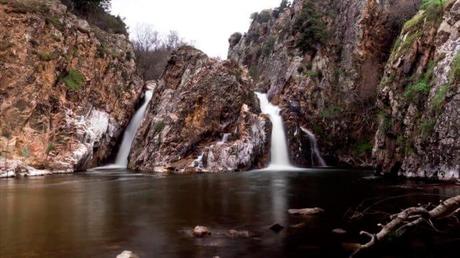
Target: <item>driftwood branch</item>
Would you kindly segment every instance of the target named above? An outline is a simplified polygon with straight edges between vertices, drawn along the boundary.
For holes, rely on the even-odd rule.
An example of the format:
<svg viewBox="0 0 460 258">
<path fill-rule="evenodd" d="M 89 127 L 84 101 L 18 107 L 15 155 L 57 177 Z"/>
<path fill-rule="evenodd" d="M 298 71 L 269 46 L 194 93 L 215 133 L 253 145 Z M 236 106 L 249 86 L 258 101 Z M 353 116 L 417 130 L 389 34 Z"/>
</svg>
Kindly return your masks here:
<svg viewBox="0 0 460 258">
<path fill-rule="evenodd" d="M 432 221 L 450 217 L 454 218 L 458 221 L 457 215 L 460 214 L 460 195 L 450 198 L 440 203 L 438 206 L 431 210 L 424 207 L 413 207 L 406 209 L 401 212 L 390 217 L 391 221 L 383 226 L 378 233 L 374 234 L 364 231 L 359 234 L 367 236 L 371 239 L 366 243 L 361 245 L 351 256 L 352 257 L 361 252 L 374 246 L 379 242 L 385 239 L 390 233 L 399 232 L 408 228 L 419 225 L 424 222 L 426 222 L 432 227 L 437 230 Z"/>
</svg>

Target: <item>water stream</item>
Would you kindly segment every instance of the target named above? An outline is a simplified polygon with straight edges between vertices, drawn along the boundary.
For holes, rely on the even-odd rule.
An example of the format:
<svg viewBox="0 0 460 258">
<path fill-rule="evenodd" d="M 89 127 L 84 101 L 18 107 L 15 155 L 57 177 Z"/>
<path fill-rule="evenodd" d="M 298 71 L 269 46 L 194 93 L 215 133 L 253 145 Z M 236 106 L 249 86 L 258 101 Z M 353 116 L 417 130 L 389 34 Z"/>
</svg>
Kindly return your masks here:
<svg viewBox="0 0 460 258">
<path fill-rule="evenodd" d="M 271 143 L 271 161 L 268 170 L 288 170 L 299 169 L 291 165 L 288 154 L 288 147 L 282 118 L 280 114 L 281 109 L 278 107 L 270 103 L 266 94 L 256 92 L 256 94 L 259 99 L 262 112 L 270 117 L 271 121 L 273 125 Z"/>
<path fill-rule="evenodd" d="M 323 158 L 322 157 L 318 148 L 317 140 L 315 136 L 312 132 L 305 128 L 301 127 L 301 130 L 305 133 L 306 133 L 309 138 L 310 143 L 311 147 L 311 161 L 313 166 L 326 167 L 327 165 Z"/>
<path fill-rule="evenodd" d="M 150 90 L 145 92 L 144 102 L 138 110 L 130 122 L 124 134 L 122 142 L 113 167 L 117 167 L 126 168 L 128 165 L 128 159 L 132 144 L 134 140 L 136 133 L 140 126 L 145 114 L 148 105 L 154 92 Z"/>
</svg>

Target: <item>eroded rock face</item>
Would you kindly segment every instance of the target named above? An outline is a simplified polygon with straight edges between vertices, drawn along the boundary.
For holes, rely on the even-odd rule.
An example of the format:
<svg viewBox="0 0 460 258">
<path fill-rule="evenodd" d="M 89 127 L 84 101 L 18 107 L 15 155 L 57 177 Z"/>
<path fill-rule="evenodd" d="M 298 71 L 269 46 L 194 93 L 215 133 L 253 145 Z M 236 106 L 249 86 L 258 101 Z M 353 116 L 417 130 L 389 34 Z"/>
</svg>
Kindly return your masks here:
<svg viewBox="0 0 460 258">
<path fill-rule="evenodd" d="M 208 58 L 203 52 L 190 47 L 182 47 L 173 54 L 155 91 L 144 121 L 136 136 L 130 156 L 129 167 L 136 170 L 151 172 L 210 172 L 247 170 L 253 168 L 265 166 L 268 160 L 269 142 L 271 131 L 271 123 L 266 115 L 261 115 L 258 101 L 252 89 L 252 85 L 245 71 L 232 61 L 220 61 Z"/>
<path fill-rule="evenodd" d="M 17 172 L 28 174 L 40 174 L 75 171 L 98 165 L 109 156 L 124 128 L 129 122 L 142 89 L 143 83 L 135 74 L 135 66 L 133 50 L 126 36 L 109 34 L 89 25 L 72 14 L 58 1 L 9 1 L 0 3 L 0 93 L 0 146 L 5 152 L 1 158 L 0 173 L 8 171 L 10 176 Z M 8 160 L 5 168 L 4 159 L 5 155 Z"/>
<path fill-rule="evenodd" d="M 256 16 L 248 32 L 242 36 L 236 33 L 230 39 L 229 58 L 247 67 L 256 82 L 256 89 L 268 92 L 271 101 L 280 105 L 287 130 L 290 155 L 291 160 L 296 164 L 302 166 L 313 166 L 312 162 L 308 137 L 302 133 L 301 127 L 308 129 L 317 136 L 321 152 L 330 165 L 345 164 L 356 166 L 372 166 L 372 146 L 377 125 L 376 121 L 377 111 L 375 104 L 380 80 L 393 43 L 405 21 L 416 13 L 419 1 L 406 0 L 394 1 L 359 0 L 329 0 L 325 1 L 295 0 L 291 6 L 281 9 L 263 11 Z"/>
<path fill-rule="evenodd" d="M 422 11 L 406 23 L 394 48 L 386 68 L 384 77 L 381 84 L 378 105 L 380 109 L 379 127 L 374 148 L 374 153 L 379 169 L 384 172 L 412 177 L 424 177 L 449 180 L 459 178 L 460 160 L 460 36 L 460 0 L 447 2 L 443 10 L 442 6 L 434 6 Z"/>
</svg>

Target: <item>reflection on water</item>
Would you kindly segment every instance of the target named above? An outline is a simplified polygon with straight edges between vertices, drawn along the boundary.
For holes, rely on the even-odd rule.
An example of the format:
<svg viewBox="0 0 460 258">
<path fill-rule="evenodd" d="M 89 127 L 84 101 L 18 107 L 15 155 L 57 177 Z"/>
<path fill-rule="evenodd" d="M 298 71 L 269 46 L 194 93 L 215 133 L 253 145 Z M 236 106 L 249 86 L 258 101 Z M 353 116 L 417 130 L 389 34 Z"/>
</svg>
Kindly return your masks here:
<svg viewBox="0 0 460 258">
<path fill-rule="evenodd" d="M 421 187 L 417 184 L 406 183 L 395 185 L 386 183 L 379 179 L 368 179 L 369 173 L 361 171 L 330 171 L 289 172 L 255 172 L 214 175 L 165 176 L 132 174 L 121 171 L 92 172 L 87 174 L 0 181 L 0 257 L 112 257 L 126 249 L 134 251 L 144 257 L 306 257 L 341 256 L 336 248 L 330 246 L 332 236 L 326 232 L 343 224 L 343 216 L 349 207 L 359 205 L 363 200 L 410 193 L 415 194 L 382 205 L 397 212 L 402 207 L 420 202 L 420 195 L 424 196 L 421 201 L 437 201 L 438 196 L 452 196 L 460 193 L 460 186 L 441 186 Z M 278 235 L 267 229 L 275 222 L 284 226 L 296 223 L 295 219 L 288 217 L 287 208 L 323 207 L 327 212 L 323 217 L 310 221 L 305 232 L 298 234 L 286 229 Z M 210 239 L 193 239 L 185 232 L 196 225 L 207 225 L 215 234 Z M 222 235 L 227 229 L 245 229 L 258 234 L 256 239 L 228 239 Z"/>
</svg>

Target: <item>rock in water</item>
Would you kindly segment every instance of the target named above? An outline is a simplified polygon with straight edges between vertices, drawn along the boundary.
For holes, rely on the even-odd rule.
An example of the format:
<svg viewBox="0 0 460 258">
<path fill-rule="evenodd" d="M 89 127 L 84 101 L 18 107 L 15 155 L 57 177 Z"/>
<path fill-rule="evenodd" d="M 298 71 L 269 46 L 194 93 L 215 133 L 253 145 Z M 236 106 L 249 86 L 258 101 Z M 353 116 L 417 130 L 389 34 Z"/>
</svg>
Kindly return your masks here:
<svg viewBox="0 0 460 258">
<path fill-rule="evenodd" d="M 207 227 L 203 226 L 196 226 L 193 230 L 192 235 L 199 238 L 205 237 L 211 235 L 211 233 Z"/>
<path fill-rule="evenodd" d="M 136 254 L 131 251 L 124 251 L 115 258 L 138 258 L 140 257 L 136 255 Z"/>
<path fill-rule="evenodd" d="M 136 74 L 133 47 L 124 35 L 111 34 L 91 26 L 71 13 L 57 0 L 48 1 L 20 1 L 20 5 L 12 1 L 1 1 L 0 7 L 0 145 L 8 150 L 6 172 L 14 171 L 26 175 L 41 175 L 51 173 L 79 171 L 102 163 L 108 157 L 134 112 L 143 84 Z M 12 174 L 2 173 L 4 166 L 0 166 L 0 177 Z"/>
<path fill-rule="evenodd" d="M 288 212 L 289 214 L 294 215 L 303 215 L 301 216 L 317 215 L 325 212 L 324 211 L 324 210 L 320 208 L 306 208 L 302 209 L 289 209 Z"/>
<path fill-rule="evenodd" d="M 332 232 L 333 233 L 337 235 L 346 235 L 347 233 L 347 231 L 341 228 L 335 228 L 337 229 L 333 229 Z"/>
<path fill-rule="evenodd" d="M 252 89 L 252 85 L 245 70 L 232 61 L 220 61 L 209 58 L 202 52 L 191 47 L 183 47 L 174 52 L 159 83 L 147 112 L 146 117 L 138 132 L 131 151 L 129 167 L 135 170 L 149 172 L 210 172 L 246 170 L 265 165 L 258 161 L 266 160 L 269 150 L 269 141 L 271 134 L 271 122 L 267 116 L 260 114 L 260 109 L 258 101 Z M 223 144 L 221 140 L 226 133 L 231 133 L 232 137 Z"/>
<path fill-rule="evenodd" d="M 236 230 L 232 229 L 228 231 L 227 234 L 230 238 L 247 238 L 251 237 L 251 233 L 249 231 L 245 230 Z"/>
<path fill-rule="evenodd" d="M 277 233 L 281 232 L 284 228 L 285 227 L 279 224 L 272 224 L 274 225 L 270 226 L 270 230 L 271 230 L 276 233 Z"/>
</svg>

